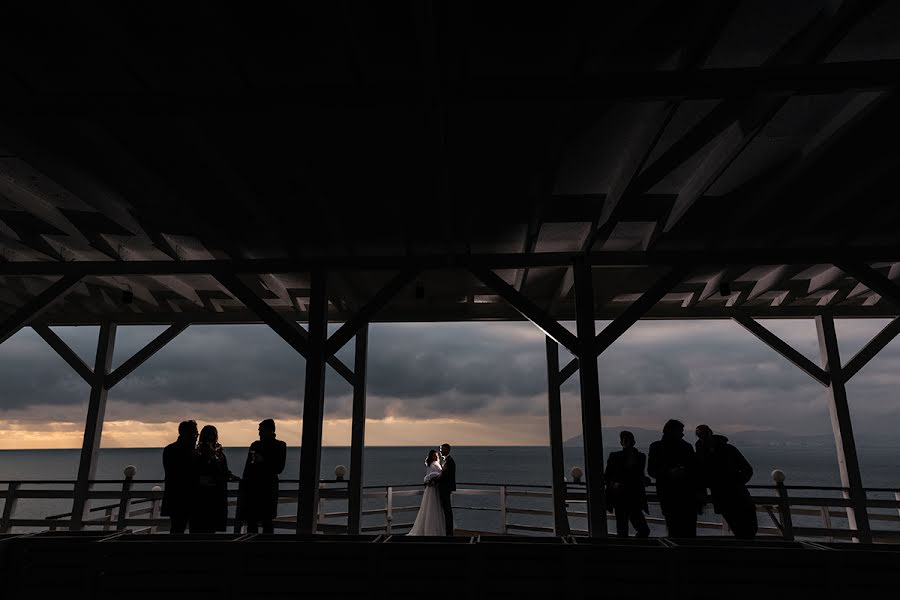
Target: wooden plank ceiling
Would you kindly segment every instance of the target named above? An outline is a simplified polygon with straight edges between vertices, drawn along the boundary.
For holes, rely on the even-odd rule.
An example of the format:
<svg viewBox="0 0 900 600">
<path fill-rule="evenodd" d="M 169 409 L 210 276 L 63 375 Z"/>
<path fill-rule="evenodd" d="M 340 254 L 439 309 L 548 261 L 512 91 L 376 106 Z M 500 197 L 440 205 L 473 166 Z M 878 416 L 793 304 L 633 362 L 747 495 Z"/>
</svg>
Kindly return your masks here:
<svg viewBox="0 0 900 600">
<path fill-rule="evenodd" d="M 33 2 L 7 7 L 0 33 L 0 316 L 10 315 L 57 279 L 50 271 L 30 274 L 24 264 L 53 263 L 62 275 L 73 263 L 274 259 L 341 259 L 329 275 L 330 312 L 339 321 L 363 305 L 399 270 L 383 266 L 444 257 L 447 264 L 477 255 L 536 257 L 496 273 L 560 320 L 574 317 L 571 268 L 539 259 L 550 254 L 630 255 L 627 264 L 594 267 L 598 318 L 612 318 L 667 272 L 664 264 L 641 265 L 641 256 L 697 256 L 695 270 L 648 314 L 655 317 L 806 316 L 826 311 L 849 316 L 895 316 L 896 306 L 834 264 L 842 258 L 871 266 L 888 280 L 900 277 L 900 203 L 895 202 L 900 162 L 900 4 L 892 2 L 703 1 L 688 3 L 633 1 L 609 3 L 564 3 L 532 8 L 520 4 L 404 2 L 381 4 L 314 2 L 230 8 L 219 3 L 80 3 L 47 10 Z M 40 317 L 43 323 L 245 322 L 258 320 L 211 275 L 133 274 L 90 275 Z M 428 268 L 375 316 L 375 321 L 519 319 L 498 296 L 463 269 Z M 276 310 L 304 320 L 309 293 L 309 274 L 244 273 L 243 280 Z M 353 268 L 371 257 L 384 258 L 382 268 Z"/>
</svg>

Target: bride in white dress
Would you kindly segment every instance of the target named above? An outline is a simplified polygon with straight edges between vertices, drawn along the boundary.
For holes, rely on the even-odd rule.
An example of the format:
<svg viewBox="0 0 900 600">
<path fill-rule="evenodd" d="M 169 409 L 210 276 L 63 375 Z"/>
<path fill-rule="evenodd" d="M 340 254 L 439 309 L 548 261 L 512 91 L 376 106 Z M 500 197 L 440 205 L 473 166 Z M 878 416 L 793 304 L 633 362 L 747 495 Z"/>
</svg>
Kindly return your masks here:
<svg viewBox="0 0 900 600">
<path fill-rule="evenodd" d="M 407 535 L 416 536 L 444 536 L 446 532 L 445 525 L 445 520 L 435 480 L 440 477 L 442 471 L 437 450 L 431 450 L 427 456 L 424 482 L 426 487 L 417 517 L 412 528 Z"/>
</svg>

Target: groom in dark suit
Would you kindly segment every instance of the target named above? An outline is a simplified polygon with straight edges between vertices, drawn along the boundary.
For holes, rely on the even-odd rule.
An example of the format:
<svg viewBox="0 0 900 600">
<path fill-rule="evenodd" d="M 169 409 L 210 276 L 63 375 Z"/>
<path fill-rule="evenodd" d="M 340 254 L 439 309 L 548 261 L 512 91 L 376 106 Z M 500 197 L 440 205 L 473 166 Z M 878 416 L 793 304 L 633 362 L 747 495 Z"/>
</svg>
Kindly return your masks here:
<svg viewBox="0 0 900 600">
<path fill-rule="evenodd" d="M 440 446 L 440 451 L 443 461 L 443 469 L 437 483 L 439 496 L 445 519 L 446 536 L 453 536 L 454 532 L 454 522 L 452 510 L 451 497 L 452 492 L 456 491 L 456 467 L 454 459 L 450 456 L 451 448 L 449 444 L 445 443 Z"/>
</svg>

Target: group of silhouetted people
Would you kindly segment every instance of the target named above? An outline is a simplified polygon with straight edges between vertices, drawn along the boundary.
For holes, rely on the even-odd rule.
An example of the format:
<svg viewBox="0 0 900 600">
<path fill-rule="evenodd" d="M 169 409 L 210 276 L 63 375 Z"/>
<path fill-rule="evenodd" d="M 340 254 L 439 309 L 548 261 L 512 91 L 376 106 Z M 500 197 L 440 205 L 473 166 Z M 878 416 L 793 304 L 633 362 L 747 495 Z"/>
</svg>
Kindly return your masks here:
<svg viewBox="0 0 900 600">
<path fill-rule="evenodd" d="M 274 419 L 266 419 L 259 424 L 259 440 L 251 443 L 242 477 L 238 478 L 229 470 L 226 456 L 218 440 L 217 428 L 208 424 L 198 432 L 197 423 L 192 420 L 180 422 L 178 429 L 178 439 L 163 450 L 163 462 L 165 473 L 165 485 L 161 513 L 170 518 L 170 533 L 181 534 L 187 529 L 192 533 L 211 533 L 226 530 L 228 513 L 227 484 L 231 481 L 240 481 L 237 512 L 238 520 L 246 522 L 248 532 L 258 532 L 260 524 L 264 533 L 274 532 L 273 521 L 277 513 L 279 482 L 278 476 L 284 469 L 286 457 L 286 443 L 276 439 Z"/>
<path fill-rule="evenodd" d="M 716 513 L 722 515 L 735 537 L 743 539 L 754 539 L 758 529 L 755 505 L 746 486 L 753 474 L 753 469 L 736 447 L 729 443 L 727 437 L 714 434 L 708 425 L 698 425 L 695 431 L 697 438 L 695 447 L 684 440 L 684 424 L 676 420 L 670 420 L 664 425 L 662 438 L 649 446 L 649 459 L 635 448 L 635 436 L 629 431 L 620 432 L 621 451 L 610 453 L 605 476 L 608 510 L 615 513 L 618 536 L 628 537 L 630 522 L 638 537 L 648 537 L 650 532 L 644 514 L 649 512 L 645 488 L 651 481 L 644 473 L 645 465 L 648 474 L 655 479 L 657 495 L 670 537 L 682 538 L 695 537 L 697 532 L 697 518 L 710 498 Z"/>
</svg>

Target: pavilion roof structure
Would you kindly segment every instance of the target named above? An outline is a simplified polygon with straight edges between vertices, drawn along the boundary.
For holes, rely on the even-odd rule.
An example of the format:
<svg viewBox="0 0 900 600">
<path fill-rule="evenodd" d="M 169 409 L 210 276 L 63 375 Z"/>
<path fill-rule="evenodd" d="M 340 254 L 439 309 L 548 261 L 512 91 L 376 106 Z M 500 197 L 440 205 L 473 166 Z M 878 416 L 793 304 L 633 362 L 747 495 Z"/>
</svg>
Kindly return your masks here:
<svg viewBox="0 0 900 600">
<path fill-rule="evenodd" d="M 133 5 L 84 3 L 45 11 L 31 2 L 8 8 L 0 30 L 0 319 L 9 319 L 55 284 L 69 292 L 29 321 L 34 324 L 259 322 L 231 278 L 236 278 L 270 308 L 295 320 L 307 320 L 313 269 L 328 271 L 328 319 L 347 320 L 389 288 L 367 321 L 522 319 L 529 309 L 509 302 L 513 289 L 555 320 L 575 319 L 574 258 L 591 264 L 596 318 L 613 320 L 649 290 L 655 300 L 643 317 L 690 318 L 789 316 L 895 316 L 900 295 L 891 281 L 900 276 L 900 205 L 895 201 L 900 163 L 900 4 L 892 2 L 785 2 L 767 1 L 671 3 L 645 1 L 548 5 L 533 9 L 520 4 L 406 2 L 375 6 L 341 2 L 231 8 L 215 3 Z"/>
</svg>

